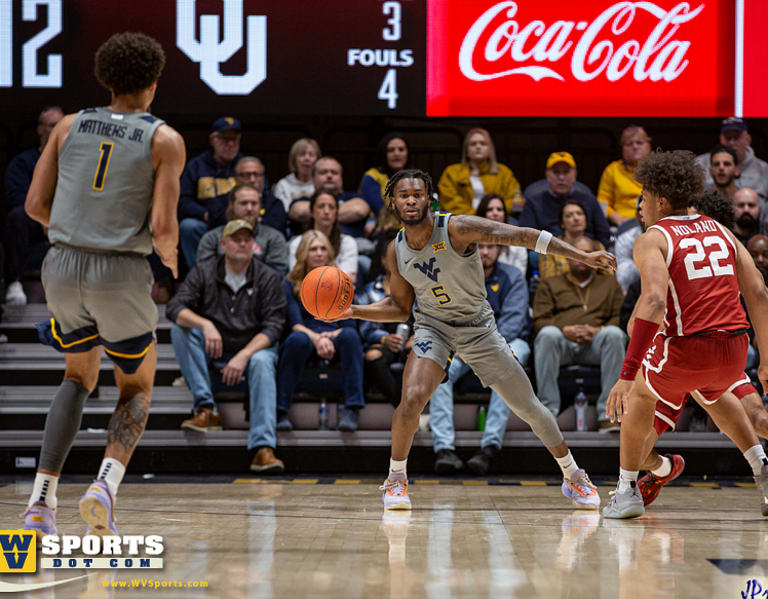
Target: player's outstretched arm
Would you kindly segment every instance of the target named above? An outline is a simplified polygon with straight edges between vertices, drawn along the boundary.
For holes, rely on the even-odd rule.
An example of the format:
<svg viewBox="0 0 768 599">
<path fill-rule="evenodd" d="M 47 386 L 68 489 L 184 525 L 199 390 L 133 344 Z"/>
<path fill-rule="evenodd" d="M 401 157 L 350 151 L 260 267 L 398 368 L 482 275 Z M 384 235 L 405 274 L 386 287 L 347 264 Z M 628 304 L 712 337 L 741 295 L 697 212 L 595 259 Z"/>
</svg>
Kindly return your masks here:
<svg viewBox="0 0 768 599">
<path fill-rule="evenodd" d="M 390 275 L 390 296 L 372 304 L 364 305 L 353 305 L 336 320 L 351 318 L 381 322 L 406 322 L 410 316 L 415 296 L 413 288 L 400 274 L 397 266 L 395 242 L 390 242 L 385 257 Z"/>
<path fill-rule="evenodd" d="M 185 164 L 185 147 L 182 137 L 171 126 L 161 125 L 153 135 L 151 149 L 155 172 L 155 180 L 151 220 L 152 226 L 153 244 L 164 265 L 172 271 L 174 278 L 178 278 L 177 250 L 179 231 L 177 212 L 180 188 L 180 177 Z"/>
<path fill-rule="evenodd" d="M 44 226 L 48 227 L 57 180 L 58 168 L 58 156 L 59 150 L 69 131 L 77 114 L 70 114 L 61 119 L 54 128 L 44 149 L 36 165 L 25 202 L 25 211 L 30 217 Z"/>
<path fill-rule="evenodd" d="M 519 227 L 469 215 L 454 215 L 449 222 L 449 233 L 452 245 L 459 253 L 463 253 L 471 244 L 484 243 L 518 246 L 539 252 L 560 256 L 582 262 L 594 268 L 608 268 L 616 271 L 617 263 L 615 256 L 606 251 L 584 252 L 555 237 L 548 232 L 526 227 Z"/>
</svg>

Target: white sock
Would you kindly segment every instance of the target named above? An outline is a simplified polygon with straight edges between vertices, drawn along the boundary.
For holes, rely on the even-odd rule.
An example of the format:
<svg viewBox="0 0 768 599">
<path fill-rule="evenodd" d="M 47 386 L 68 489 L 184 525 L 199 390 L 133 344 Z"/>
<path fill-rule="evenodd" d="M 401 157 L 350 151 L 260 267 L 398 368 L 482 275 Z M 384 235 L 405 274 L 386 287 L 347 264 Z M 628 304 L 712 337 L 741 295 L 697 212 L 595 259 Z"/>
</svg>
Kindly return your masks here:
<svg viewBox="0 0 768 599">
<path fill-rule="evenodd" d="M 407 458 L 401 461 L 390 459 L 390 474 L 401 473 L 407 478 L 406 468 L 407 462 Z"/>
<path fill-rule="evenodd" d="M 662 464 L 656 470 L 651 470 L 652 474 L 658 478 L 662 478 L 667 476 L 671 473 L 672 469 L 672 460 L 665 456 L 661 456 Z"/>
<path fill-rule="evenodd" d="M 104 458 L 100 467 L 97 480 L 105 480 L 114 501 L 116 497 L 119 485 L 121 482 L 125 473 L 125 467 L 117 460 L 113 458 Z"/>
<path fill-rule="evenodd" d="M 564 456 L 559 458 L 555 457 L 556 460 L 561 469 L 564 478 L 570 480 L 571 475 L 577 470 L 579 469 L 570 451 Z"/>
<path fill-rule="evenodd" d="M 28 503 L 28 507 L 32 506 L 35 502 L 42 501 L 52 509 L 56 509 L 57 505 L 57 500 L 56 493 L 59 477 L 54 475 L 37 472 L 34 481 L 33 490 Z"/>
<path fill-rule="evenodd" d="M 763 465 L 768 463 L 768 461 L 762 445 L 758 444 L 750 448 L 742 454 L 749 463 L 755 477 L 760 476 Z"/>
<path fill-rule="evenodd" d="M 620 473 L 618 489 L 619 492 L 623 492 L 630 488 L 635 488 L 638 477 L 638 471 L 630 471 L 620 468 Z"/>
</svg>

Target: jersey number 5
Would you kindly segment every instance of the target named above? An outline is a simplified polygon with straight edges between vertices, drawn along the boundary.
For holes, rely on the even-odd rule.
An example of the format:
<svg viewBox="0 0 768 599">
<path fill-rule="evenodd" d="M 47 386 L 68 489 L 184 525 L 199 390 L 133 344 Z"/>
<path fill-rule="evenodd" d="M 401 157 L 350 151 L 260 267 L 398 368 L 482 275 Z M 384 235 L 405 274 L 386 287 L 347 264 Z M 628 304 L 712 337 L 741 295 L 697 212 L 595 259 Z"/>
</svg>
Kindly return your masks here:
<svg viewBox="0 0 768 599">
<path fill-rule="evenodd" d="M 112 142 L 102 142 L 99 147 L 100 153 L 99 159 L 93 181 L 93 189 L 97 191 L 102 191 L 103 189 L 114 145 Z"/>
<path fill-rule="evenodd" d="M 431 291 L 438 300 L 439 305 L 445 305 L 451 303 L 452 299 L 446 291 L 443 285 L 438 285 L 431 288 Z"/>
<path fill-rule="evenodd" d="M 734 274 L 733 266 L 729 264 L 721 265 L 719 261 L 728 258 L 728 249 L 723 238 L 716 236 L 707 236 L 701 241 L 695 238 L 687 238 L 682 240 L 678 246 L 683 249 L 693 248 L 693 251 L 686 254 L 684 262 L 689 280 Z M 696 267 L 695 263 L 703 261 L 709 259 L 709 265 Z M 718 249 L 709 249 L 714 247 Z"/>
</svg>

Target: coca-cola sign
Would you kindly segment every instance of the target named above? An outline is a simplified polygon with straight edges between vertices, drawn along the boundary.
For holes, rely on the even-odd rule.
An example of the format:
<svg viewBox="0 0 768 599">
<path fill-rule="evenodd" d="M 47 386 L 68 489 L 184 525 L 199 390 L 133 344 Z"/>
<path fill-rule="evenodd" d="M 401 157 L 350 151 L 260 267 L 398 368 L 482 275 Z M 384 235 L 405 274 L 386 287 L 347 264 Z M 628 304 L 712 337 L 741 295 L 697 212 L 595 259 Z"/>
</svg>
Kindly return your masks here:
<svg viewBox="0 0 768 599">
<path fill-rule="evenodd" d="M 506 115 L 641 116 L 710 116 L 734 113 L 735 15 L 734 0 L 704 0 L 592 1 L 552 0 L 543 3 L 530 0 L 428 0 L 428 56 L 427 111 L 430 116 L 455 115 L 502 116 Z"/>
</svg>

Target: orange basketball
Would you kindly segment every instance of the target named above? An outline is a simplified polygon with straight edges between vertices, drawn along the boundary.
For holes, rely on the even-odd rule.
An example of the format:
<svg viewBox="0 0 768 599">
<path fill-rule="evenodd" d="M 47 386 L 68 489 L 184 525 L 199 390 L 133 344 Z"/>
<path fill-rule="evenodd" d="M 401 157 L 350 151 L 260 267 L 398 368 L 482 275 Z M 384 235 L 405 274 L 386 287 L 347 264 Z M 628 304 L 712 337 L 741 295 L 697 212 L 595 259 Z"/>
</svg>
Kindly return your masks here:
<svg viewBox="0 0 768 599">
<path fill-rule="evenodd" d="M 308 312 L 319 319 L 335 319 L 348 309 L 353 300 L 354 292 L 353 285 L 348 275 L 334 266 L 324 266 L 315 268 L 306 275 L 301 284 L 300 295 L 302 303 Z"/>
</svg>

